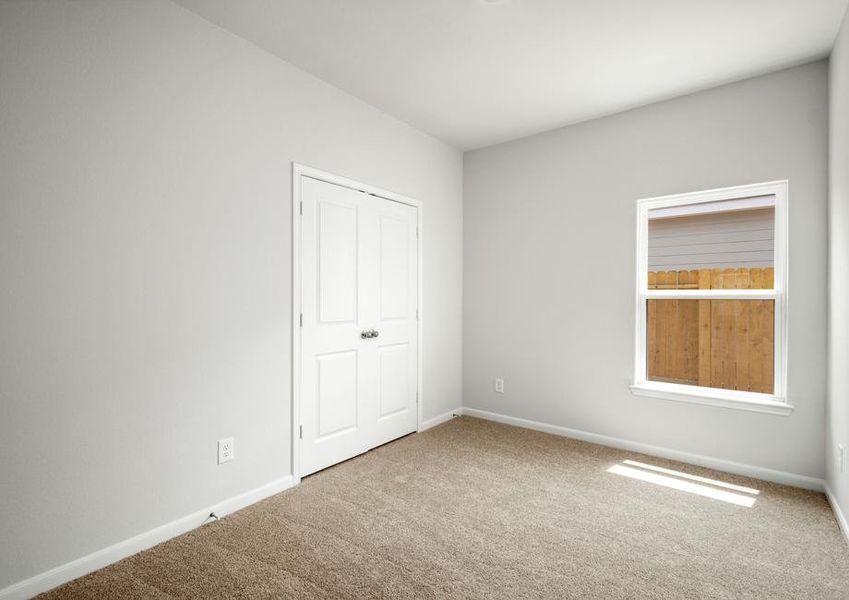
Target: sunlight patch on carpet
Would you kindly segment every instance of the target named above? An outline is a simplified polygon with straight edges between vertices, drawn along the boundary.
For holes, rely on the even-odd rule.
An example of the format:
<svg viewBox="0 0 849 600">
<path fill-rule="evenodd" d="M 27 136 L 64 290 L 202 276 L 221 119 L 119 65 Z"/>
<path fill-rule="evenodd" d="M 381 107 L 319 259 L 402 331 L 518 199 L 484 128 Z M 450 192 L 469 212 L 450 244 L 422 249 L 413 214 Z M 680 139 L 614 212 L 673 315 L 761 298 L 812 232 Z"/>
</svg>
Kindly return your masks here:
<svg viewBox="0 0 849 600">
<path fill-rule="evenodd" d="M 758 494 L 758 490 L 737 486 L 716 480 L 695 476 L 665 468 L 627 460 L 622 464 L 617 464 L 610 467 L 606 472 L 649 483 L 749 508 L 753 506 L 756 500 L 754 496 Z"/>
</svg>

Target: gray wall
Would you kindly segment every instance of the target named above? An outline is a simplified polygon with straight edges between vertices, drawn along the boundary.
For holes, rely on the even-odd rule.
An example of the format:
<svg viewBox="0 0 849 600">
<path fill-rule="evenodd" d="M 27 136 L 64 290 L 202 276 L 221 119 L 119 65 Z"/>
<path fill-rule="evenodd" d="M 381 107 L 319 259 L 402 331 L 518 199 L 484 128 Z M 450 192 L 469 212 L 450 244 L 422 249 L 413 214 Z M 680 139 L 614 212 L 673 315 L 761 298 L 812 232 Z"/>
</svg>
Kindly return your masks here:
<svg viewBox="0 0 849 600">
<path fill-rule="evenodd" d="M 849 368 L 849 277 L 849 14 L 844 21 L 830 60 L 830 144 L 829 167 L 830 182 L 829 199 L 829 377 L 826 448 L 826 479 L 845 516 L 849 519 Z M 837 453 L 837 443 L 845 447 L 845 471 L 840 474 Z"/>
<path fill-rule="evenodd" d="M 465 154 L 464 164 L 464 406 L 742 463 L 814 477 L 823 477 L 826 343 L 826 249 L 827 64 L 822 61 Z M 636 201 L 641 198 L 787 178 L 790 182 L 790 300 L 789 399 L 797 407 L 789 418 L 633 396 L 627 387 L 633 376 Z M 505 378 L 505 395 L 493 393 L 494 377 Z"/>
<path fill-rule="evenodd" d="M 462 154 L 283 62 L 168 1 L 24 1 L 0 2 L 0 423 L 0 588 L 276 479 L 290 473 L 290 162 L 294 160 L 415 197 L 425 202 L 424 418 L 450 410 L 461 404 Z M 236 461 L 216 466 L 216 439 L 235 435 Z"/>
</svg>

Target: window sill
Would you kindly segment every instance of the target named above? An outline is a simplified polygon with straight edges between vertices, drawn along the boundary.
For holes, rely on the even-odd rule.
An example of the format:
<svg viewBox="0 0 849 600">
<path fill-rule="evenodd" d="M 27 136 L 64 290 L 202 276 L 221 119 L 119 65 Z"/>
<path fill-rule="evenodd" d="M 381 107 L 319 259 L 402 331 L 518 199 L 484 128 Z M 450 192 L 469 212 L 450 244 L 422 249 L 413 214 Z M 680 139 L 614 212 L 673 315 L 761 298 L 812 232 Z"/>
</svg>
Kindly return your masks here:
<svg viewBox="0 0 849 600">
<path fill-rule="evenodd" d="M 698 388 L 694 386 L 654 382 L 644 382 L 631 385 L 630 390 L 635 395 L 726 408 L 784 416 L 789 416 L 795 407 L 773 395 L 725 390 L 713 388 Z"/>
</svg>

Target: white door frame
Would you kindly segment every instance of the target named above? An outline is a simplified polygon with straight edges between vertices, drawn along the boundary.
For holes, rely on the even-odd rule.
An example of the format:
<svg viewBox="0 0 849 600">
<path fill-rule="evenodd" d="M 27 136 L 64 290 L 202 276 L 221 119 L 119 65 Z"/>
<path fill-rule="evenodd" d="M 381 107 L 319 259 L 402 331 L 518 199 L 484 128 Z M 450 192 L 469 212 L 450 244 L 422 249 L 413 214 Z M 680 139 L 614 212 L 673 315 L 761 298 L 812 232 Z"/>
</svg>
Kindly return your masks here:
<svg viewBox="0 0 849 600">
<path fill-rule="evenodd" d="M 292 336 L 292 373 L 291 390 L 292 396 L 291 419 L 291 472 L 296 484 L 300 481 L 300 458 L 301 360 L 301 317 L 302 309 L 301 284 L 301 178 L 305 176 L 329 183 L 356 190 L 389 200 L 413 206 L 417 209 L 418 227 L 418 256 L 417 277 L 418 281 L 417 358 L 417 431 L 421 431 L 422 421 L 422 408 L 424 399 L 422 387 L 422 350 L 424 313 L 423 306 L 423 204 L 419 201 L 400 194 L 329 173 L 318 169 L 292 162 L 292 312 L 291 318 Z"/>
</svg>

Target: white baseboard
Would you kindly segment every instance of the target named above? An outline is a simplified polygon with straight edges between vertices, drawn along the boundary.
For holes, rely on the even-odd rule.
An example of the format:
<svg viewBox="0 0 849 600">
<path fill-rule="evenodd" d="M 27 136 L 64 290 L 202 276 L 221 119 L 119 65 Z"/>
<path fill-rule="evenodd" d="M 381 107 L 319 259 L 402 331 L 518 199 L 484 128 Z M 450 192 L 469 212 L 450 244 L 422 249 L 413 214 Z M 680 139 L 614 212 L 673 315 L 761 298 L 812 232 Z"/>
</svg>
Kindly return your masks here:
<svg viewBox="0 0 849 600">
<path fill-rule="evenodd" d="M 299 481 L 290 475 L 264 485 L 120 542 L 0 590 L 0 600 L 16 600 L 29 598 L 187 532 L 205 523 L 211 511 L 222 517 L 296 485 Z M 827 484 L 821 479 L 728 461 L 612 437 L 466 407 L 461 407 L 424 421 L 419 431 L 424 431 L 447 421 L 457 415 L 465 415 L 626 450 L 660 457 L 782 484 L 825 492 L 841 530 L 849 543 L 849 524 Z"/>
<path fill-rule="evenodd" d="M 849 543 L 849 523 L 841 508 L 828 483 L 826 481 L 824 488 L 824 492 L 835 515 L 839 527 L 848 545 Z"/>
<path fill-rule="evenodd" d="M 421 432 L 441 424 L 448 421 L 454 417 L 462 414 L 462 408 L 458 407 L 453 410 L 446 412 L 423 422 L 418 431 Z"/>
<path fill-rule="evenodd" d="M 215 512 L 217 516 L 222 517 L 294 486 L 298 481 L 290 475 L 225 500 L 205 509 L 200 510 L 60 566 L 0 590 L 0 600 L 16 600 L 29 598 L 125 558 L 196 528 L 205 523 L 211 512 Z"/>
<path fill-rule="evenodd" d="M 729 461 L 612 437 L 524 419 L 472 408 L 463 407 L 461 414 L 557 435 L 616 448 L 660 457 L 735 474 L 791 486 L 817 491 L 824 491 L 825 483 L 822 479 Z"/>
</svg>

